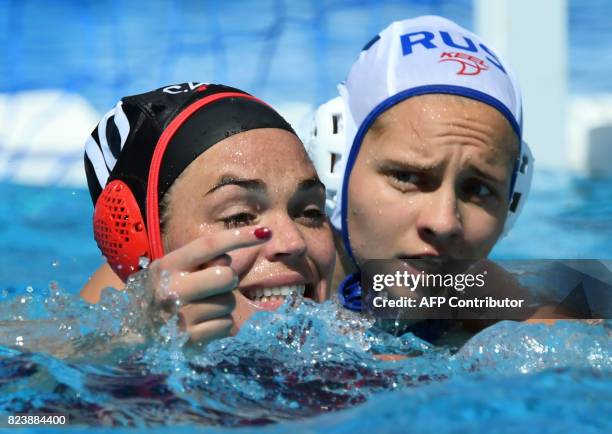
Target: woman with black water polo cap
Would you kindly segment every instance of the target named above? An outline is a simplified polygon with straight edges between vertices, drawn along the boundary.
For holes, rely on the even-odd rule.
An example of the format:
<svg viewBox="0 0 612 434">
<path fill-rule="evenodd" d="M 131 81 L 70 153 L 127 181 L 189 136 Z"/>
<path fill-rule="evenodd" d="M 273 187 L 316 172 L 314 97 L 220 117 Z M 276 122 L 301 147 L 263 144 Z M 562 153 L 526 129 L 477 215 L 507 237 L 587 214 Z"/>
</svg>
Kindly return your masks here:
<svg viewBox="0 0 612 434">
<path fill-rule="evenodd" d="M 179 319 L 194 341 L 207 341 L 228 335 L 256 310 L 278 308 L 289 293 L 299 292 L 317 301 L 327 300 L 334 261 L 334 248 L 329 225 L 324 213 L 325 191 L 301 143 L 288 123 L 266 103 L 240 90 L 220 85 L 185 83 L 122 99 L 100 122 L 86 143 L 85 164 L 89 188 L 95 206 L 94 219 L 95 238 L 107 261 L 80 292 L 86 300 L 97 303 L 102 287 L 122 287 L 129 275 L 138 270 L 143 256 L 152 262 L 149 271 L 154 276 L 164 276 L 163 286 L 158 279 L 148 279 L 159 304 L 172 297 L 180 299 Z"/>
</svg>

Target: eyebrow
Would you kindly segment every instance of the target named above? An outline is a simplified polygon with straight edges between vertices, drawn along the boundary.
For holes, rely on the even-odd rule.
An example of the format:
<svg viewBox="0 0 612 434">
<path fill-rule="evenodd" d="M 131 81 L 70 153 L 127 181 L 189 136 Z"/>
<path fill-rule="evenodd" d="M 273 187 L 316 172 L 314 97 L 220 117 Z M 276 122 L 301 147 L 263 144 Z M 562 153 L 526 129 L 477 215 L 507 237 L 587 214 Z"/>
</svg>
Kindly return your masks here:
<svg viewBox="0 0 612 434">
<path fill-rule="evenodd" d="M 478 167 L 473 165 L 469 167 L 481 177 L 492 182 L 498 183 L 503 185 L 505 181 L 502 179 L 500 179 L 489 173 L 484 171 Z"/>
<path fill-rule="evenodd" d="M 219 180 L 205 195 L 205 196 L 214 192 L 223 187 L 230 185 L 235 185 L 250 191 L 259 193 L 264 192 L 267 190 L 265 183 L 259 179 L 249 179 L 241 178 L 231 175 L 223 175 Z M 313 189 L 320 189 L 325 191 L 325 185 L 316 177 L 300 181 L 296 190 L 297 191 L 301 191 Z"/>
<path fill-rule="evenodd" d="M 428 172 L 439 167 L 441 162 L 433 162 L 429 164 L 425 163 L 400 161 L 396 160 L 386 159 L 381 162 L 381 167 L 386 168 L 396 168 L 404 170 L 416 170 L 422 172 Z M 475 172 L 479 176 L 492 182 L 503 184 L 506 181 L 500 179 L 477 166 L 470 164 L 467 168 Z"/>
<path fill-rule="evenodd" d="M 230 185 L 235 185 L 250 191 L 257 192 L 257 193 L 266 191 L 266 185 L 262 180 L 258 179 L 249 179 L 241 178 L 231 175 L 223 175 L 219 180 L 205 195 L 205 196 L 210 194 L 218 190 L 223 187 Z"/>
<path fill-rule="evenodd" d="M 423 171 L 423 172 L 432 170 L 440 165 L 440 161 L 436 162 L 430 163 L 409 162 L 391 159 L 385 159 L 380 163 L 380 167 L 387 168 L 396 168 L 406 170 L 414 170 Z"/>
<path fill-rule="evenodd" d="M 323 183 L 320 181 L 318 177 L 313 177 L 313 178 L 302 180 L 298 185 L 297 191 L 300 191 L 312 189 L 321 189 L 325 192 L 325 187 Z"/>
</svg>

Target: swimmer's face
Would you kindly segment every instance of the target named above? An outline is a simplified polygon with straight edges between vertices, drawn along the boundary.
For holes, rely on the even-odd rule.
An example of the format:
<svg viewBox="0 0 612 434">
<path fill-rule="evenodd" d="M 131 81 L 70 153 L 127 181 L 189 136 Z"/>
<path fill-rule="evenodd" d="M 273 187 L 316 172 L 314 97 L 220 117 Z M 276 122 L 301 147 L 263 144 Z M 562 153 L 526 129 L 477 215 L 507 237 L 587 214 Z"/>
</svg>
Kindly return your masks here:
<svg viewBox="0 0 612 434">
<path fill-rule="evenodd" d="M 496 109 L 477 101 L 457 96 L 441 95 L 424 95 L 406 100 L 394 106 L 380 116 L 365 137 L 349 181 L 348 223 L 351 245 L 358 262 L 373 259 L 433 256 L 461 259 L 481 259 L 487 256 L 500 236 L 505 222 L 512 171 L 518 151 L 518 140 L 509 123 Z"/>
<path fill-rule="evenodd" d="M 256 310 L 277 308 L 283 302 L 281 297 L 263 299 L 257 296 L 258 290 L 305 286 L 305 296 L 320 302 L 328 298 L 330 276 L 333 269 L 335 255 L 330 226 L 324 213 L 325 191 L 301 143 L 294 134 L 278 129 L 256 129 L 231 136 L 216 144 L 194 160 L 175 182 L 169 192 L 167 215 L 164 231 L 165 252 L 177 249 L 197 237 L 249 227 L 266 226 L 272 230 L 272 238 L 263 244 L 229 252 L 232 267 L 240 278 L 239 288 L 235 292 L 236 308 L 233 313 L 237 327 Z"/>
</svg>

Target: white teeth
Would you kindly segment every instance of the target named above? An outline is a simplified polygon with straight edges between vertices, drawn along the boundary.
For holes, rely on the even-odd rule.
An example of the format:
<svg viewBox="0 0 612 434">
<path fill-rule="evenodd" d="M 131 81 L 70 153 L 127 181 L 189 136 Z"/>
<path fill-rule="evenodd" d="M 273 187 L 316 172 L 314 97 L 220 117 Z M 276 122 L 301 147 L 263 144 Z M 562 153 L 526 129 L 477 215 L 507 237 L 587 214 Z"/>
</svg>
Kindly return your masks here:
<svg viewBox="0 0 612 434">
<path fill-rule="evenodd" d="M 303 295 L 305 291 L 305 285 L 301 284 L 296 285 L 286 285 L 275 287 L 261 289 L 251 290 L 249 293 L 250 298 L 256 301 L 265 302 L 279 299 L 280 300 L 292 293 L 298 293 L 301 295 Z"/>
</svg>

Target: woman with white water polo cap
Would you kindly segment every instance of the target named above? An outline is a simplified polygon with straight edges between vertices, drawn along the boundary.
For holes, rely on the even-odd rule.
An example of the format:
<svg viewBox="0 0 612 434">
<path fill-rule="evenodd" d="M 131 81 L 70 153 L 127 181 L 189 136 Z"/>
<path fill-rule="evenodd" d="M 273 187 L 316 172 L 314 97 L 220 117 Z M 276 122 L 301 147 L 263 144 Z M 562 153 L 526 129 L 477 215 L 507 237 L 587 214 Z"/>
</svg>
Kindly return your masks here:
<svg viewBox="0 0 612 434">
<path fill-rule="evenodd" d="M 448 259 L 480 260 L 487 256 L 499 238 L 511 228 L 527 196 L 533 171 L 533 161 L 528 147 L 522 140 L 521 96 L 517 83 L 508 67 L 479 37 L 446 19 L 434 15 L 394 22 L 366 45 L 351 68 L 346 81 L 339 86 L 340 96 L 319 108 L 309 145 L 309 151 L 328 190 L 328 205 L 332 206 L 331 222 L 336 230 L 338 254 L 334 282 L 339 288 L 339 300 L 347 309 L 361 311 L 360 267 L 369 259 L 403 259 L 436 258 L 440 263 Z"/>
</svg>

